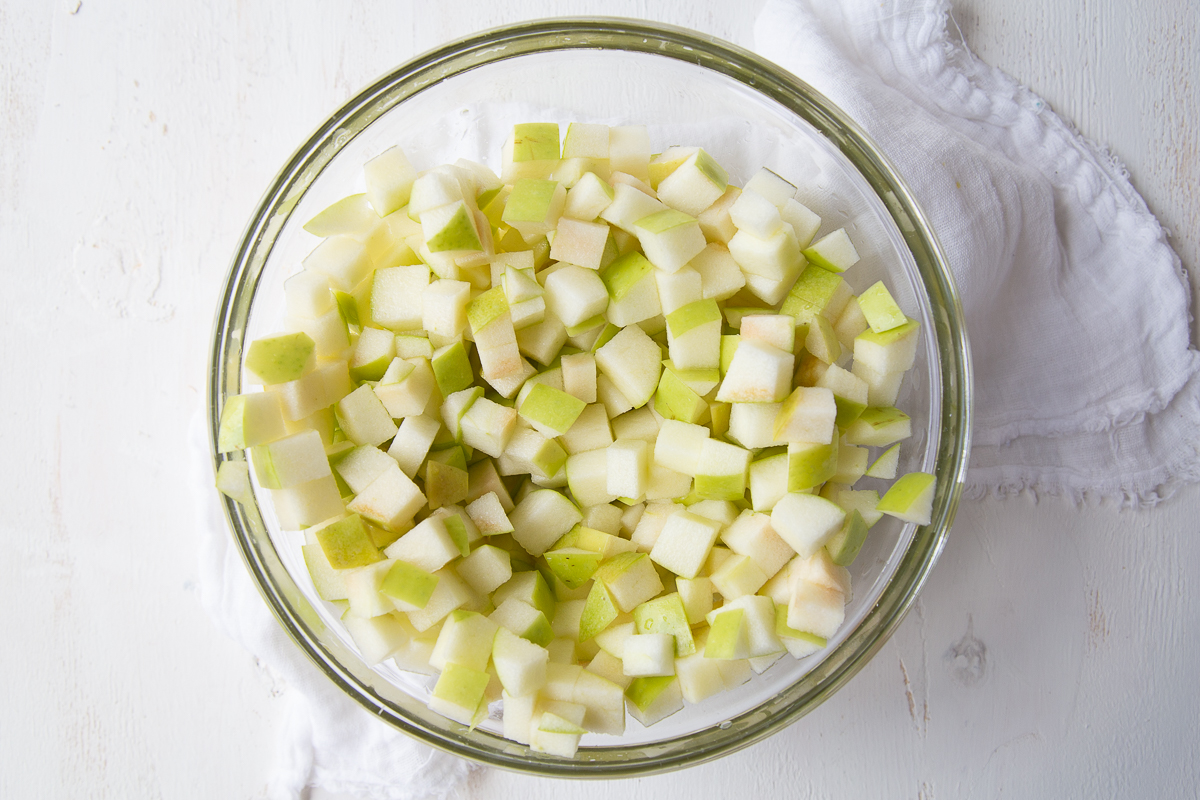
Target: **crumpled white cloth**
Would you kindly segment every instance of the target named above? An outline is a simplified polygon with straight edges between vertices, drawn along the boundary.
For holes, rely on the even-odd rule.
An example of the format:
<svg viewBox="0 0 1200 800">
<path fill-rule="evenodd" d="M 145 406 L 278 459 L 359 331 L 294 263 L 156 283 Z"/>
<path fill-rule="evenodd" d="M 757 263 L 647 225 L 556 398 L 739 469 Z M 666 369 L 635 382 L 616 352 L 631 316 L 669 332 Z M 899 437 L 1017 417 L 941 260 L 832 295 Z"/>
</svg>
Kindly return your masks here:
<svg viewBox="0 0 1200 800">
<path fill-rule="evenodd" d="M 901 171 L 939 235 L 959 285 L 971 339 L 976 373 L 974 445 L 967 491 L 976 495 L 1030 490 L 1143 504 L 1162 498 L 1179 482 L 1200 479 L 1200 356 L 1190 348 L 1187 279 L 1161 228 L 1114 159 L 1084 139 L 1013 78 L 978 61 L 948 30 L 948 3 L 930 0 L 769 0 L 755 28 L 757 50 L 820 90 L 861 124 Z M 351 702 L 309 663 L 270 615 L 232 544 L 215 495 L 202 418 L 193 425 L 202 543 L 201 583 L 205 607 L 221 628 L 267 664 L 286 685 L 290 704 L 270 792 L 274 798 L 299 798 L 306 787 L 390 800 L 446 797 L 470 771 L 470 764 L 401 735 Z"/>
<path fill-rule="evenodd" d="M 841 107 L 875 140 L 906 180 L 941 240 L 960 290 L 975 366 L 974 440 L 967 487 L 969 496 L 1026 490 L 1139 505 L 1156 503 L 1180 483 L 1200 480 L 1200 353 L 1190 347 L 1189 282 L 1163 230 L 1114 158 L 1078 134 L 1036 95 L 999 70 L 980 62 L 952 32 L 949 2 L 935 0 L 768 0 L 754 28 L 757 52 L 796 74 Z"/>
<path fill-rule="evenodd" d="M 283 685 L 283 697 L 288 706 L 267 793 L 270 800 L 300 800 L 308 786 L 374 800 L 437 800 L 450 797 L 475 765 L 427 746 L 391 728 L 348 698 L 306 658 L 274 618 L 255 586 L 234 544 L 215 491 L 203 410 L 193 420 L 190 433 L 193 451 L 198 525 L 201 535 L 199 580 L 202 603 L 220 629 L 256 656 Z"/>
</svg>

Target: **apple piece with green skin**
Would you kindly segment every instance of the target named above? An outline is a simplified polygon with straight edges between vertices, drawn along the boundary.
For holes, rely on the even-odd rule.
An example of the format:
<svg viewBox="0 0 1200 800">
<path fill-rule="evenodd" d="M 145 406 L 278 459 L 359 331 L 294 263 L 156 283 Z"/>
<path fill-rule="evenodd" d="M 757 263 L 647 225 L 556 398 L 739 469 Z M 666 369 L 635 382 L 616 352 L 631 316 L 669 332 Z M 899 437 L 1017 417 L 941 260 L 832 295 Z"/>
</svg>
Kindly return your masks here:
<svg viewBox="0 0 1200 800">
<path fill-rule="evenodd" d="M 787 651 L 795 658 L 800 659 L 816 653 L 823 649 L 827 644 L 827 640 L 823 637 L 789 627 L 787 623 L 788 605 L 776 605 L 776 634 Z"/>
<path fill-rule="evenodd" d="M 284 288 L 287 311 L 290 318 L 315 319 L 335 309 L 336 305 L 333 292 L 326 277 L 317 272 L 301 271 L 284 280 Z"/>
<path fill-rule="evenodd" d="M 395 464 L 393 459 L 377 447 L 367 445 L 352 448 L 330 458 L 331 466 L 336 473 L 346 484 L 352 493 L 357 493 L 363 490 L 386 469 Z"/>
<path fill-rule="evenodd" d="M 746 613 L 742 608 L 725 609 L 715 609 L 707 616 L 710 628 L 703 652 L 705 657 L 709 659 L 730 660 L 747 658 L 749 654 L 748 628 L 744 619 Z"/>
<path fill-rule="evenodd" d="M 661 270 L 668 273 L 676 272 L 704 249 L 707 243 L 695 218 L 677 210 L 669 208 L 654 213 L 635 221 L 631 232 L 636 235 L 648 260 Z"/>
<path fill-rule="evenodd" d="M 907 318 L 896 302 L 883 282 L 878 280 L 858 297 L 858 305 L 871 330 L 877 334 L 881 334 L 905 324 Z"/>
<path fill-rule="evenodd" d="M 314 588 L 320 598 L 329 602 L 349 599 L 345 579 L 346 573 L 335 569 L 330 565 L 322 550 L 321 545 L 317 544 L 305 544 L 301 548 L 306 567 L 312 580 Z"/>
<path fill-rule="evenodd" d="M 722 527 L 720 523 L 680 509 L 669 517 L 658 536 L 650 553 L 651 561 L 684 578 L 695 578 L 703 567 Z"/>
<path fill-rule="evenodd" d="M 868 527 L 859 510 L 851 510 L 847 515 L 845 522 L 839 531 L 826 543 L 825 547 L 834 563 L 839 566 L 849 566 L 855 559 L 860 551 L 868 532 Z"/>
<path fill-rule="evenodd" d="M 683 709 L 683 698 L 678 678 L 672 675 L 662 677 L 645 677 L 635 678 L 630 684 L 625 693 L 629 713 L 646 728 Z"/>
<path fill-rule="evenodd" d="M 911 436 L 911 418 L 903 412 L 893 407 L 878 408 L 870 407 L 862 412 L 856 421 L 847 428 L 845 438 L 849 444 L 879 447 L 886 447 Z"/>
<path fill-rule="evenodd" d="M 714 571 L 711 577 L 715 589 L 728 601 L 754 594 L 766 583 L 767 576 L 749 556 L 733 555 L 724 561 L 720 567 Z"/>
<path fill-rule="evenodd" d="M 701 396 L 681 380 L 677 372 L 667 366 L 663 370 L 655 397 L 654 410 L 666 420 L 676 420 L 691 424 L 698 424 L 704 421 L 709 412 L 708 405 Z"/>
<path fill-rule="evenodd" d="M 306 232 L 322 238 L 342 234 L 360 234 L 366 232 L 379 222 L 380 215 L 377 215 L 369 203 L 366 194 L 361 193 L 342 198 L 320 212 L 306 222 L 302 227 Z"/>
<path fill-rule="evenodd" d="M 372 542 L 359 516 L 352 514 L 339 519 L 332 520 L 315 527 L 309 532 L 314 536 L 330 566 L 336 570 L 341 570 L 364 566 L 380 561 L 382 556 Z"/>
<path fill-rule="evenodd" d="M 447 529 L 444 518 L 431 516 L 422 521 L 386 548 L 385 553 L 388 557 L 408 563 L 432 574 L 461 555 L 461 551 Z"/>
<path fill-rule="evenodd" d="M 836 468 L 834 473 L 829 480 L 835 483 L 850 486 L 865 474 L 868 466 L 869 453 L 866 448 L 847 444 L 839 444 Z"/>
<path fill-rule="evenodd" d="M 931 522 L 932 504 L 936 488 L 936 477 L 930 474 L 921 472 L 911 472 L 898 479 L 879 501 L 876 510 L 907 522 L 911 522 L 921 525 L 927 525 Z"/>
<path fill-rule="evenodd" d="M 608 492 L 607 487 L 608 477 L 607 448 L 603 448 L 574 454 L 568 457 L 565 467 L 567 482 L 573 497 L 581 507 L 609 503 L 617 499 L 617 495 Z"/>
<path fill-rule="evenodd" d="M 509 442 L 516 426 L 517 412 L 513 409 L 499 404 L 484 397 L 474 401 L 466 412 L 460 419 L 460 427 L 464 443 L 494 458 L 499 457 Z"/>
<path fill-rule="evenodd" d="M 746 488 L 746 480 L 751 454 L 748 450 L 731 444 L 713 439 L 708 439 L 703 443 L 695 474 L 695 492 L 701 499 L 730 500 L 741 500 L 744 496 Z"/>
<path fill-rule="evenodd" d="M 667 206 L 648 194 L 631 185 L 624 183 L 613 183 L 614 192 L 612 202 L 599 214 L 600 218 L 628 234 L 636 236 L 635 223 L 656 213 L 667 210 Z"/>
<path fill-rule="evenodd" d="M 748 658 L 762 658 L 783 652 L 784 648 L 775 632 L 776 624 L 775 604 L 770 597 L 749 594 L 727 602 L 721 609 L 728 611 L 737 610 L 744 611 L 742 621 L 747 633 Z"/>
<path fill-rule="evenodd" d="M 587 172 L 581 176 L 568 191 L 563 217 L 586 221 L 595 221 L 612 201 L 614 196 L 613 188 L 604 180 L 592 172 Z"/>
<path fill-rule="evenodd" d="M 828 388 L 800 386 L 796 388 L 783 403 L 776 418 L 773 433 L 774 439 L 784 443 L 803 442 L 827 444 L 833 441 L 836 428 L 837 408 L 834 393 Z"/>
<path fill-rule="evenodd" d="M 407 207 L 407 215 L 412 221 L 420 223 L 425 214 L 432 210 L 474 197 L 473 187 L 463 185 L 465 174 L 450 165 L 443 165 L 421 173 L 413 182 Z"/>
<path fill-rule="evenodd" d="M 451 568 L 444 568 L 436 573 L 438 584 L 424 609 L 408 612 L 407 617 L 414 628 L 420 632 L 429 631 L 454 611 L 478 600 L 467 585 L 460 580 Z"/>
<path fill-rule="evenodd" d="M 728 175 L 712 156 L 702 149 L 698 150 L 680 164 L 666 177 L 661 180 L 656 188 L 659 200 L 669 206 L 695 218 L 721 197 L 728 186 Z"/>
<path fill-rule="evenodd" d="M 580 619 L 579 642 L 587 642 L 606 629 L 619 616 L 620 612 L 615 600 L 602 580 L 593 580 Z"/>
<path fill-rule="evenodd" d="M 689 617 L 680 592 L 672 592 L 641 604 L 632 611 L 637 633 L 642 634 L 669 634 L 673 639 L 673 656 L 684 657 L 696 652 L 696 646 L 690 628 Z"/>
<path fill-rule="evenodd" d="M 265 385 L 281 384 L 296 380 L 312 370 L 315 365 L 315 344 L 311 337 L 303 333 L 290 333 L 255 340 L 250 344 L 245 359 L 245 366 L 251 377 Z"/>
<path fill-rule="evenodd" d="M 735 553 L 750 557 L 762 571 L 767 580 L 779 572 L 794 554 L 793 549 L 772 529 L 769 515 L 747 509 L 742 511 L 739 515 L 721 534 L 721 541 Z"/>
<path fill-rule="evenodd" d="M 425 609 L 437 585 L 438 577 L 404 561 L 395 560 L 384 576 L 379 588 L 380 593 L 391 599 L 396 609 L 403 612 Z"/>
<path fill-rule="evenodd" d="M 810 264 L 802 272 L 788 292 L 787 297 L 781 309 L 781 313 L 795 317 L 798 323 L 807 323 L 817 316 L 823 316 L 832 321 L 837 319 L 853 296 L 849 285 L 838 275 L 815 265 Z"/>
<path fill-rule="evenodd" d="M 482 251 L 484 247 L 479 233 L 475 226 L 475 221 L 472 210 L 462 199 L 439 207 L 426 210 L 421 216 L 421 223 L 426 247 L 433 253 L 472 251 Z"/>
<path fill-rule="evenodd" d="M 425 479 L 425 492 L 430 510 L 461 502 L 466 499 L 468 488 L 468 475 L 466 470 L 454 465 L 430 460 Z"/>
<path fill-rule="evenodd" d="M 374 324 L 395 331 L 418 331 L 423 324 L 422 309 L 422 296 L 430 282 L 431 272 L 426 264 L 378 268 L 371 276 L 369 297 L 370 317 Z"/>
<path fill-rule="evenodd" d="M 554 438 L 549 438 L 531 428 L 515 430 L 500 459 L 501 471 L 505 474 L 517 474 L 528 473 L 534 476 L 549 479 L 557 475 L 567 461 L 568 454 Z"/>
<path fill-rule="evenodd" d="M 582 516 L 577 507 L 559 492 L 549 489 L 540 489 L 532 492 L 519 502 L 509 516 L 514 528 L 513 537 L 533 557 L 539 556 L 552 546 L 559 538 L 582 520 Z"/>
<path fill-rule="evenodd" d="M 674 310 L 666 317 L 670 358 L 677 368 L 686 370 L 693 369 L 719 368 L 720 354 L 722 314 L 715 300 L 702 299 Z"/>
<path fill-rule="evenodd" d="M 555 229 L 565 208 L 567 189 L 561 182 L 530 178 L 524 178 L 516 181 L 506 203 L 502 218 L 504 223 L 516 229 L 527 243 L 531 244 Z"/>
<path fill-rule="evenodd" d="M 860 362 L 865 366 L 878 373 L 902 373 L 913 367 L 919 338 L 919 322 L 909 319 L 908 321 L 883 333 L 877 333 L 872 330 L 865 331 L 857 336 L 854 341 L 854 356 L 856 364 Z"/>
<path fill-rule="evenodd" d="M 733 403 L 730 407 L 730 415 L 726 437 L 735 443 L 749 450 L 757 450 L 779 444 L 783 444 L 785 440 L 777 439 L 773 434 L 782 403 Z"/>
<path fill-rule="evenodd" d="M 605 312 L 609 321 L 619 327 L 625 327 L 654 317 L 662 313 L 654 267 L 640 252 L 634 250 L 618 258 L 601 271 L 600 276 L 609 294 L 609 302 Z"/>
<path fill-rule="evenodd" d="M 231 396 L 227 399 L 222 411 L 217 440 L 218 452 L 225 453 L 269 443 L 284 437 L 287 433 L 280 396 L 272 390 Z"/>
<path fill-rule="evenodd" d="M 820 496 L 796 492 L 790 492 L 776 504 L 771 514 L 771 523 L 775 531 L 799 555 L 806 558 L 812 555 L 840 530 L 845 520 L 846 512 L 836 504 Z"/>
<path fill-rule="evenodd" d="M 472 729 L 486 718 L 487 706 L 484 696 L 490 679 L 488 672 L 473 669 L 462 665 L 451 663 L 441 673 L 431 695 L 428 705 L 431 710 Z"/>
<path fill-rule="evenodd" d="M 364 245 L 352 237 L 343 235 L 328 237 L 310 253 L 302 262 L 304 269 L 320 273 L 328 278 L 333 288 L 348 292 L 353 291 L 371 271 L 374 265 Z"/>
<path fill-rule="evenodd" d="M 544 711 L 540 716 L 530 737 L 530 748 L 536 752 L 542 752 L 566 758 L 573 758 L 577 751 L 580 739 L 586 731 L 578 724 L 550 711 Z"/>
<path fill-rule="evenodd" d="M 545 614 L 527 603 L 511 596 L 498 606 L 488 618 L 515 634 L 537 645 L 544 647 L 554 639 L 553 630 Z"/>
<path fill-rule="evenodd" d="M 810 262 L 831 272 L 840 273 L 859 262 L 859 255 L 843 227 L 821 238 L 803 250 L 803 254 Z"/>
<path fill-rule="evenodd" d="M 623 329 L 595 352 L 597 367 L 613 384 L 635 409 L 645 405 L 655 392 L 661 372 L 661 352 L 658 345 L 638 326 L 630 326 Z M 598 393 L 602 389 L 598 379 Z"/>
<path fill-rule="evenodd" d="M 525 419 L 540 433 L 549 438 L 560 436 L 567 432 L 578 418 L 587 404 L 575 397 L 545 384 L 540 383 L 535 385 L 521 403 L 518 412 L 521 418 Z"/>
<path fill-rule="evenodd" d="M 452 663 L 479 671 L 485 671 L 493 651 L 494 642 L 500 626 L 479 613 L 460 609 L 450 613 L 442 627 L 430 658 L 430 666 L 443 671 Z"/>
<path fill-rule="evenodd" d="M 595 270 L 567 263 L 545 279 L 545 298 L 547 309 L 555 315 L 568 330 L 568 335 L 575 335 L 583 331 L 570 332 L 577 326 L 586 330 L 603 323 L 603 319 L 592 321 L 596 317 L 604 313 L 609 301 L 608 291 L 599 275 Z"/>
<path fill-rule="evenodd" d="M 254 502 L 254 496 L 249 477 L 249 465 L 244 461 L 222 461 L 217 471 L 216 486 L 221 493 L 244 505 L 248 505 Z"/>
<path fill-rule="evenodd" d="M 795 235 L 790 224 L 782 222 L 780 228 L 767 237 L 759 237 L 745 230 L 739 230 L 729 242 L 728 247 L 730 254 L 746 276 L 747 286 L 758 296 L 772 305 L 781 300 L 804 269 L 805 262 Z M 777 288 L 776 283 L 785 284 Z"/>
<path fill-rule="evenodd" d="M 656 190 L 663 180 L 698 152 L 699 148 L 690 146 L 680 146 L 676 145 L 668 148 L 664 151 L 652 157 L 648 167 L 648 182 L 651 187 Z"/>
<path fill-rule="evenodd" d="M 814 634 L 826 639 L 832 637 L 843 624 L 845 616 L 845 595 L 837 589 L 798 578 L 793 582 L 793 592 L 788 606 L 787 625 L 793 629 Z"/>
<path fill-rule="evenodd" d="M 398 429 L 387 410 L 369 385 L 364 384 L 335 404 L 335 412 L 339 426 L 348 439 L 359 445 L 367 444 L 376 446 L 394 437 Z"/>
<path fill-rule="evenodd" d="M 568 587 L 573 589 L 578 588 L 591 578 L 602 560 L 601 554 L 576 547 L 564 547 L 548 551 L 543 555 L 548 565 L 553 573 Z"/>
<path fill-rule="evenodd" d="M 391 363 L 378 384 L 372 389 L 392 419 L 404 419 L 421 415 L 429 405 L 434 391 L 437 387 L 436 378 L 427 358 L 402 359 L 397 357 Z"/>
<path fill-rule="evenodd" d="M 595 575 L 596 579 L 604 583 L 620 610 L 625 613 L 632 611 L 636 606 L 659 595 L 664 588 L 651 559 L 644 553 L 628 553 L 620 554 L 601 564 Z"/>
<path fill-rule="evenodd" d="M 474 382 L 474 375 L 463 342 L 459 340 L 435 350 L 430 363 L 439 392 L 442 397 L 448 397 L 452 394 L 471 388 Z"/>
<path fill-rule="evenodd" d="M 251 448 L 249 452 L 257 480 L 265 489 L 283 489 L 332 475 L 320 434 L 310 429 L 273 442 Z"/>
<path fill-rule="evenodd" d="M 392 332 L 380 328 L 366 327 L 361 331 L 350 361 L 350 374 L 352 379 L 359 382 L 368 381 L 379 381 L 384 375 L 395 357 L 395 337 Z"/>
<path fill-rule="evenodd" d="M 364 176 L 367 187 L 367 196 L 378 217 L 385 217 L 399 210 L 408 203 L 416 173 L 402 149 L 398 146 L 392 146 L 364 164 Z"/>
<path fill-rule="evenodd" d="M 868 406 L 869 388 L 865 381 L 835 364 L 831 364 L 817 380 L 815 384 L 817 387 L 826 388 L 833 392 L 837 413 L 834 424 L 840 429 L 844 429 L 854 422 Z"/>
<path fill-rule="evenodd" d="M 343 503 L 335 478 L 331 474 L 324 477 L 276 490 L 270 490 L 270 499 L 281 529 L 286 530 L 296 530 L 313 525 L 342 513 L 347 510 Z"/>
<path fill-rule="evenodd" d="M 769 512 L 778 501 L 787 493 L 789 464 L 786 450 L 779 448 L 773 448 L 763 451 L 756 460 L 751 463 L 749 470 L 749 479 L 751 502 L 751 508 L 756 512 Z"/>
<path fill-rule="evenodd" d="M 721 402 L 760 402 L 775 403 L 785 399 L 791 387 L 795 359 L 793 355 L 763 342 L 742 340 L 739 344 L 715 398 Z"/>
<path fill-rule="evenodd" d="M 804 492 L 819 486 L 832 478 L 837 471 L 840 443 L 836 440 L 829 444 L 824 444 L 805 442 L 789 442 L 787 451 L 788 461 L 788 479 L 787 486 L 788 492 Z"/>
<path fill-rule="evenodd" d="M 506 693 L 514 697 L 531 696 L 545 684 L 549 654 L 546 649 L 518 636 L 505 628 L 499 628 L 495 634 L 492 652 L 492 658 L 498 676 Z M 505 705 L 507 711 L 508 705 L 507 699 Z"/>
<path fill-rule="evenodd" d="M 704 443 L 709 439 L 710 433 L 704 426 L 675 420 L 664 420 L 657 436 L 654 451 L 654 462 L 659 465 L 690 476 L 695 476 Z"/>
<path fill-rule="evenodd" d="M 533 276 L 533 268 L 522 269 L 509 265 L 504 268 L 502 281 L 493 279 L 493 289 L 501 284 L 509 304 L 517 303 L 541 297 L 544 293 L 544 289 Z M 499 315 L 494 313 L 493 317 Z"/>
<path fill-rule="evenodd" d="M 548 177 L 557 166 L 561 155 L 558 123 L 525 123 L 516 125 L 502 148 L 501 159 L 502 168 L 501 177 L 506 184 L 511 184 L 520 179 Z"/>
<path fill-rule="evenodd" d="M 868 477 L 890 480 L 895 479 L 898 467 L 900 446 L 897 442 L 886 450 L 871 464 L 864 474 Z"/>
<path fill-rule="evenodd" d="M 510 598 L 516 598 L 537 609 L 548 619 L 552 619 L 555 613 L 556 602 L 554 594 L 541 572 L 532 568 L 527 571 L 515 573 L 512 578 L 493 593 L 493 603 L 498 606 Z M 516 551 L 510 551 L 513 556 L 517 555 Z M 527 557 L 526 553 L 518 553 Z M 532 567 L 532 561 L 528 565 Z"/>
</svg>

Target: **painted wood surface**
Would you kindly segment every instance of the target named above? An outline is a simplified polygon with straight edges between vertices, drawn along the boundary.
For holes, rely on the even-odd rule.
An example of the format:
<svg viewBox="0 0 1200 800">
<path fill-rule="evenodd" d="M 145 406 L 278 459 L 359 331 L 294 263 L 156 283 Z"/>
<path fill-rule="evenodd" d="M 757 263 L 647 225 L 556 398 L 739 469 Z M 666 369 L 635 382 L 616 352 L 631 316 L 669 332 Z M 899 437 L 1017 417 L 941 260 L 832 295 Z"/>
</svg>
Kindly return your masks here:
<svg viewBox="0 0 1200 800">
<path fill-rule="evenodd" d="M 615 14 L 671 21 L 749 46 L 757 2 L 493 0 L 489 2 L 199 3 L 3 0 L 0 8 L 0 249 L 7 290 L 1 344 L 5 514 L 0 517 L 0 596 L 11 611 L 0 656 L 0 798 L 251 798 L 264 790 L 285 692 L 266 668 L 216 631 L 199 608 L 189 491 L 187 426 L 201 404 L 212 313 L 232 250 L 262 188 L 298 142 L 355 89 L 415 53 L 488 26 L 553 14 Z M 787 732 L 730 758 L 674 776 L 608 784 L 541 781 L 499 772 L 480 772 L 461 794 L 469 798 L 730 797 L 982 797 L 1183 796 L 1198 783 L 1197 641 L 1200 489 L 1193 487 L 1149 513 L 1070 508 L 1054 498 L 964 504 L 949 545 L 913 613 L 875 659 L 844 690 Z M 1200 264 L 1200 168 L 1196 114 L 1200 10 L 1192 0 L 1146 4 L 971 0 L 953 3 L 961 33 L 981 57 L 1025 81 L 1091 138 L 1108 143 L 1166 226 L 1193 275 Z"/>
</svg>

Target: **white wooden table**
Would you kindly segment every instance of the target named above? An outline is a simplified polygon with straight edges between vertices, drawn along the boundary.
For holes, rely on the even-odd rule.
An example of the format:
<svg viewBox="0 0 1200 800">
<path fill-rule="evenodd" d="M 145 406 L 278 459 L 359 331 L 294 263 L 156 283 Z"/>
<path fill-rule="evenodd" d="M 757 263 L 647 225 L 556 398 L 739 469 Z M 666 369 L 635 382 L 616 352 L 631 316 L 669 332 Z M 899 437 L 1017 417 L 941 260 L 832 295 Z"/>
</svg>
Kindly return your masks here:
<svg viewBox="0 0 1200 800">
<path fill-rule="evenodd" d="M 187 424 L 202 401 L 212 313 L 233 246 L 261 191 L 283 160 L 320 120 L 367 81 L 428 47 L 485 27 L 556 13 L 644 16 L 698 29 L 748 46 L 759 2 L 491 0 L 487 2 L 197 3 L 2 0 L 0 9 L 0 249 L 7 286 L 1 343 L 5 514 L 0 519 L 0 596 L 11 613 L 0 654 L 0 798 L 250 798 L 262 793 L 281 716 L 280 690 L 264 667 L 216 631 L 199 608 L 187 456 Z M 745 752 L 677 775 L 606 784 L 544 781 L 495 771 L 480 772 L 461 794 L 469 798 L 732 797 L 965 797 L 1180 796 L 1194 792 L 1200 767 L 1197 753 L 1200 487 L 1190 487 L 1150 512 L 1071 507 L 1055 498 L 964 503 L 948 546 L 916 608 L 890 642 L 849 686 L 791 729 Z M 1144 4 L 961 0 L 953 15 L 975 53 L 1031 85 L 1056 109 L 1123 160 L 1200 286 L 1200 127 L 1197 123 L 1200 9 L 1193 0 Z"/>
</svg>

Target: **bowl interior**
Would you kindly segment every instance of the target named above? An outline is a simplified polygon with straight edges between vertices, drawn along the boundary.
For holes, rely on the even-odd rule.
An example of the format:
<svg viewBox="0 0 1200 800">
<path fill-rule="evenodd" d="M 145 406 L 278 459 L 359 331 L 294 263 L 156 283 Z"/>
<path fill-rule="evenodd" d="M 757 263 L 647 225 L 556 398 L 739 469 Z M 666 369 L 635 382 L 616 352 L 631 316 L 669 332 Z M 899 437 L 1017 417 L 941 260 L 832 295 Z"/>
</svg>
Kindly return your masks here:
<svg viewBox="0 0 1200 800">
<path fill-rule="evenodd" d="M 284 326 L 283 283 L 319 241 L 300 227 L 314 214 L 347 194 L 363 190 L 362 164 L 388 147 L 401 144 L 418 171 L 466 157 L 498 168 L 500 146 L 515 122 L 584 122 L 648 125 L 655 152 L 675 144 L 698 144 L 713 154 L 739 186 L 764 165 L 801 187 L 799 199 L 823 216 L 820 235 L 845 226 L 863 259 L 846 276 L 856 293 L 883 278 L 906 313 L 922 322 L 923 336 L 916 361 L 896 404 L 913 418 L 913 435 L 901 448 L 900 471 L 938 472 L 940 485 L 934 523 L 921 529 L 886 517 L 874 527 L 852 570 L 855 591 L 842 629 L 822 653 L 799 661 L 785 656 L 760 677 L 644 729 L 632 719 L 623 738 L 587 735 L 574 762 L 537 754 L 501 738 L 498 714 L 472 732 L 425 709 L 432 680 L 383 665 L 370 670 L 360 660 L 333 607 L 317 598 L 301 556 L 302 533 L 281 531 L 268 501 L 248 509 L 226 504 L 244 553 L 268 601 L 301 647 L 354 698 L 399 727 L 441 747 L 500 766 L 558 774 L 646 772 L 671 768 L 744 746 L 812 708 L 866 662 L 903 614 L 941 547 L 957 497 L 965 460 L 968 375 L 956 300 L 934 240 L 903 188 L 868 143 L 855 137 L 853 127 L 807 87 L 741 51 L 674 30 L 634 28 L 629 23 L 581 23 L 578 29 L 564 24 L 544 30 L 515 29 L 444 49 L 385 78 L 335 115 L 285 168 L 252 222 L 235 265 L 216 335 L 215 414 L 224 397 L 241 386 L 240 343 L 275 333 Z M 855 488 L 886 489 L 886 483 L 864 479 Z"/>
</svg>

